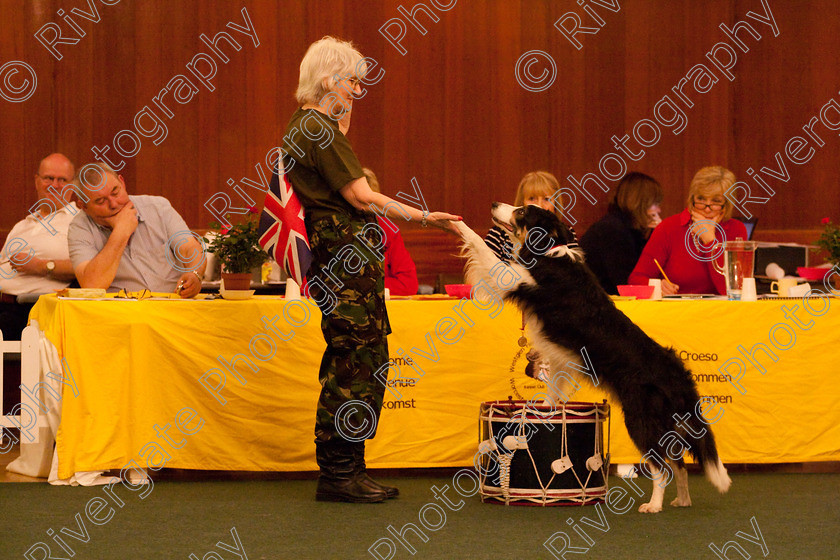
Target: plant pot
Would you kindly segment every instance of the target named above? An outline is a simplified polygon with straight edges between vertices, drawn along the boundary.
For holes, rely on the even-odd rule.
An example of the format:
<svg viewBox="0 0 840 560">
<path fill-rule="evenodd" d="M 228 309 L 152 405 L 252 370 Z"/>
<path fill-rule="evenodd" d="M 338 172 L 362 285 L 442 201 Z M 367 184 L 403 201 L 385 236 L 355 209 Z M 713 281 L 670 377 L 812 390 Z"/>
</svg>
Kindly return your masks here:
<svg viewBox="0 0 840 560">
<path fill-rule="evenodd" d="M 250 288 L 252 276 L 251 272 L 241 273 L 234 273 L 222 272 L 221 275 L 225 290 L 249 290 Z"/>
</svg>

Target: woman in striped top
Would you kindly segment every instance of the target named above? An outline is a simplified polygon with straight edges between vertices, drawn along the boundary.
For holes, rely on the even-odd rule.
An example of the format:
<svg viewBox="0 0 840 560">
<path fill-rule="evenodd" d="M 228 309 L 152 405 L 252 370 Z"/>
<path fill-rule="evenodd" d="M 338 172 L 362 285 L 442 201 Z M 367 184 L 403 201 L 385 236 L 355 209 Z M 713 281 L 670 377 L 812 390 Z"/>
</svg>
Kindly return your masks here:
<svg viewBox="0 0 840 560">
<path fill-rule="evenodd" d="M 554 196 L 560 188 L 558 180 L 553 174 L 543 171 L 536 171 L 526 174 L 521 180 L 517 190 L 514 206 L 521 206 L 531 204 L 539 206 L 546 210 L 554 212 L 562 219 L 562 214 L 558 207 L 554 205 Z M 513 243 L 503 229 L 495 225 L 488 231 L 484 241 L 500 260 L 508 262 L 512 259 L 514 251 Z"/>
</svg>

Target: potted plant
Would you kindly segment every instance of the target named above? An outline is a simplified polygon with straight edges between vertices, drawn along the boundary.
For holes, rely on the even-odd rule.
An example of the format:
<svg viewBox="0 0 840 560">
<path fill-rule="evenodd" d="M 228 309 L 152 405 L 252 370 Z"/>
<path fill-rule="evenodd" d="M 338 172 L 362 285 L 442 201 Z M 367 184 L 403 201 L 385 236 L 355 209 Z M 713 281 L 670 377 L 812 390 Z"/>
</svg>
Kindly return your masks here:
<svg viewBox="0 0 840 560">
<path fill-rule="evenodd" d="M 824 226 L 824 230 L 815 243 L 827 253 L 827 261 L 834 267 L 840 265 L 840 228 L 831 222 L 830 218 L 826 217 L 820 221 Z M 835 276 L 835 287 L 840 290 L 840 277 Z"/>
<path fill-rule="evenodd" d="M 216 222 L 211 223 L 209 227 L 219 232 L 210 239 L 204 238 L 208 252 L 215 254 L 221 265 L 221 275 L 226 290 L 246 290 L 250 289 L 251 271 L 269 260 L 270 256 L 259 245 L 258 221 L 255 219 L 258 212 L 255 208 L 249 208 L 246 219 L 240 223 L 225 227 Z"/>
<path fill-rule="evenodd" d="M 832 224 L 830 218 L 827 217 L 822 219 L 821 223 L 825 226 L 821 235 L 815 243 L 828 254 L 827 261 L 834 265 L 840 264 L 840 229 L 836 225 Z"/>
</svg>

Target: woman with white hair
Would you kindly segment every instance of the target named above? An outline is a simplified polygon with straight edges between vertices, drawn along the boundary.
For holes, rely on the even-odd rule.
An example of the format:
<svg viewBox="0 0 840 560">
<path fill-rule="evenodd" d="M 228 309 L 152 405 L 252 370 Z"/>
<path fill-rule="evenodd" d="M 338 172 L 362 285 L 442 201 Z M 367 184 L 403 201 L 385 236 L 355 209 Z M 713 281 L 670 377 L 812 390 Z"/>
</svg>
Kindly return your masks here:
<svg viewBox="0 0 840 560">
<path fill-rule="evenodd" d="M 373 248 L 381 245 L 383 234 L 374 213 L 455 231 L 449 221 L 461 219 L 455 215 L 416 209 L 371 190 L 358 160 L 346 136 L 349 129 L 354 97 L 361 94 L 360 85 L 367 71 L 367 63 L 351 43 L 326 36 L 310 46 L 301 63 L 299 85 L 296 96 L 300 106 L 289 121 L 283 147 L 285 174 L 303 206 L 306 229 L 314 258 L 307 276 L 310 295 L 316 300 L 323 314 L 321 327 L 327 345 L 318 374 L 322 388 L 317 407 L 315 432 L 316 458 L 320 471 L 315 499 L 320 501 L 379 502 L 397 495 L 398 489 L 381 485 L 366 475 L 364 441 L 374 436 L 385 390 L 383 373 L 387 374 L 388 351 L 386 337 L 391 331 L 385 307 L 383 264 Z"/>
</svg>

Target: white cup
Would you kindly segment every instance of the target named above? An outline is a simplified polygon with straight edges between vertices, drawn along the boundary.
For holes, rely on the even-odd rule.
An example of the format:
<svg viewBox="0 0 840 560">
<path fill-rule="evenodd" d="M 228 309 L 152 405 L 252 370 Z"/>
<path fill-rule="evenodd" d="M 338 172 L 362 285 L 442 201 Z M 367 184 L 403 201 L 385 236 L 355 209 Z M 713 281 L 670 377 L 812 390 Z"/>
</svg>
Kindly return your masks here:
<svg viewBox="0 0 840 560">
<path fill-rule="evenodd" d="M 789 297 L 804 297 L 811 289 L 810 283 L 804 283 L 790 288 L 788 292 Z"/>
<path fill-rule="evenodd" d="M 767 277 L 773 280 L 779 280 L 783 278 L 785 274 L 785 271 L 779 265 L 774 262 L 767 264 L 765 269 L 765 273 Z"/>
<path fill-rule="evenodd" d="M 743 278 L 740 301 L 757 301 L 757 295 L 756 291 L 755 278 L 748 278 Z"/>
<path fill-rule="evenodd" d="M 771 292 L 776 294 L 780 297 L 790 297 L 790 289 L 796 287 L 798 281 L 794 278 L 785 277 L 771 283 Z"/>
<path fill-rule="evenodd" d="M 652 300 L 661 300 L 662 298 L 661 279 L 657 279 L 651 278 L 653 279 L 649 279 L 649 285 L 654 287 L 653 293 L 650 298 Z"/>
<path fill-rule="evenodd" d="M 287 278 L 286 282 L 285 291 L 285 299 L 288 301 L 301 299 L 300 292 L 300 288 L 298 284 L 291 278 Z"/>
</svg>

